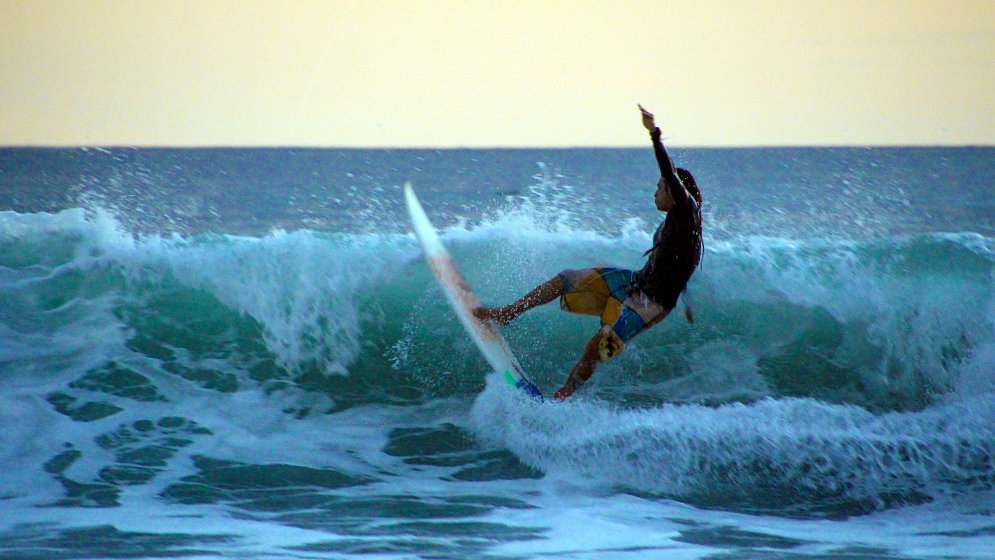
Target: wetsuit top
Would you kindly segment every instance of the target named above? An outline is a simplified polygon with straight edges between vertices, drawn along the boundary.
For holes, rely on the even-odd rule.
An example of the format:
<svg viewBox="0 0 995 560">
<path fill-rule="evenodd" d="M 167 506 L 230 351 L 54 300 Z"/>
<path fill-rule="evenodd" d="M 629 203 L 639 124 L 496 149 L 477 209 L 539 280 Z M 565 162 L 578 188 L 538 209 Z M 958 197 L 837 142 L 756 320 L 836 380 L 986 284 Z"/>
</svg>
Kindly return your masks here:
<svg viewBox="0 0 995 560">
<path fill-rule="evenodd" d="M 702 247 L 702 221 L 700 207 L 680 181 L 673 164 L 662 143 L 660 128 L 655 128 L 651 135 L 662 177 L 674 200 L 674 205 L 654 234 L 652 247 L 646 254 L 648 258 L 645 266 L 633 275 L 633 285 L 650 298 L 668 310 L 672 309 L 701 259 Z"/>
</svg>

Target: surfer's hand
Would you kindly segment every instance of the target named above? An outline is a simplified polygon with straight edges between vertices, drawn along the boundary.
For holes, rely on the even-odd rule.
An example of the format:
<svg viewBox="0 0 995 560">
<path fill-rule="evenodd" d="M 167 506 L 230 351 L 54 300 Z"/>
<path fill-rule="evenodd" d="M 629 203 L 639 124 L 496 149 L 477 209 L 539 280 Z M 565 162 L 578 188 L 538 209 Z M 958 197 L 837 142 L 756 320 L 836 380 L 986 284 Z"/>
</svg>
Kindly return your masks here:
<svg viewBox="0 0 995 560">
<path fill-rule="evenodd" d="M 638 106 L 641 112 L 642 116 L 642 121 L 644 126 L 648 131 L 653 132 L 656 127 L 654 115 L 647 110 L 640 104 Z"/>
</svg>

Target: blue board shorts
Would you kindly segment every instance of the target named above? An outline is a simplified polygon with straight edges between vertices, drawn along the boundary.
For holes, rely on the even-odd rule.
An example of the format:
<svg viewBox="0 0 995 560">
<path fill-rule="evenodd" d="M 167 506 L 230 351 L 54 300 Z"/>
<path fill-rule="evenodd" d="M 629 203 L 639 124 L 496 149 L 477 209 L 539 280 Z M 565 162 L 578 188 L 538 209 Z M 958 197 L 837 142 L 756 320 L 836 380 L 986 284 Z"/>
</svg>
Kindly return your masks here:
<svg viewBox="0 0 995 560">
<path fill-rule="evenodd" d="M 606 267 L 591 268 L 562 271 L 559 276 L 564 282 L 564 292 L 559 300 L 561 308 L 570 312 L 600 317 L 602 327 L 598 350 L 601 361 L 605 361 L 623 352 L 626 343 L 642 331 L 663 319 L 669 311 L 639 291 L 631 288 L 633 271 L 625 269 Z"/>
</svg>

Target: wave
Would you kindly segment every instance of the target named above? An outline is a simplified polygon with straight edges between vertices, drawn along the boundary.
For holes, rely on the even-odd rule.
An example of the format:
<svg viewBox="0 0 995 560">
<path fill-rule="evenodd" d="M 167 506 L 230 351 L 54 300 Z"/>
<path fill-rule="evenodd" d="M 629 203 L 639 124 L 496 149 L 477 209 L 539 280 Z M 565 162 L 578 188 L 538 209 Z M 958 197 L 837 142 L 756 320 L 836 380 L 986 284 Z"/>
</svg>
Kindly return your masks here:
<svg viewBox="0 0 995 560">
<path fill-rule="evenodd" d="M 141 407 L 194 402 L 203 395 L 248 391 L 278 396 L 282 412 L 300 418 L 377 403 L 405 406 L 449 398 L 474 399 L 470 422 L 475 433 L 510 450 L 525 463 L 553 476 L 577 477 L 668 496 L 753 495 L 762 486 L 768 495 L 880 504 L 994 481 L 995 257 L 993 240 L 974 233 L 933 234 L 854 241 L 747 237 L 708 241 L 703 264 L 689 288 L 697 322 L 687 325 L 678 314 L 637 338 L 621 356 L 604 365 L 573 402 L 528 407 L 485 379 L 487 367 L 455 321 L 426 269 L 412 235 L 279 230 L 260 237 L 211 234 L 189 237 L 129 234 L 108 212 L 77 209 L 54 214 L 0 213 L 0 381 L 10 395 L 33 395 L 76 422 L 92 422 Z M 635 219 L 613 234 L 583 227 L 577 220 L 523 206 L 446 229 L 443 238 L 485 302 L 508 302 L 561 269 L 606 264 L 636 267 L 651 233 Z M 589 318 L 562 314 L 554 305 L 528 313 L 505 331 L 513 347 L 546 394 L 559 387 L 594 327 Z M 11 412 L 29 405 L 11 400 Z"/>
<path fill-rule="evenodd" d="M 34 345 L 38 351 L 87 346 L 93 351 L 140 345 L 180 348 L 223 357 L 268 359 L 289 377 L 309 371 L 325 375 L 368 376 L 373 362 L 424 377 L 438 375 L 479 391 L 483 366 L 450 317 L 410 235 L 279 231 L 266 236 L 132 237 L 107 214 L 73 210 L 54 215 L 0 215 L 3 326 L 13 347 L 30 355 L 32 335 L 61 336 L 57 344 Z M 595 386 L 657 392 L 666 400 L 699 401 L 730 383 L 744 395 L 810 397 L 888 409 L 922 408 L 935 398 L 984 381 L 993 338 L 995 265 L 991 239 L 965 232 L 857 241 L 804 241 L 757 237 L 709 243 L 704 262 L 688 289 L 698 322 L 690 326 L 674 317 L 637 338 L 630 351 L 605 366 L 613 380 Z M 612 237 L 567 226 L 537 227 L 531 215 L 518 213 L 474 226 L 455 226 L 444 234 L 465 274 L 486 302 L 507 302 L 562 269 L 607 264 L 636 267 L 649 235 L 631 227 Z M 506 331 L 515 349 L 539 379 L 555 385 L 594 326 L 588 318 L 560 313 L 553 305 L 530 313 Z M 456 352 L 439 353 L 440 340 Z"/>
</svg>

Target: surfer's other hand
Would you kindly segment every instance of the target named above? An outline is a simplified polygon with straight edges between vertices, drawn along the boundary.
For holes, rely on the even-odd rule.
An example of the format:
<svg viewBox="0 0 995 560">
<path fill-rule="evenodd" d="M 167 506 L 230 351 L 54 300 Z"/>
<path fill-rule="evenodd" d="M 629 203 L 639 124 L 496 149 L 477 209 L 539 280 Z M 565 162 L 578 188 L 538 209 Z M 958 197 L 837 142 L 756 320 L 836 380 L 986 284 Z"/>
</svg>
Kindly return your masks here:
<svg viewBox="0 0 995 560">
<path fill-rule="evenodd" d="M 641 112 L 642 121 L 644 126 L 647 130 L 652 132 L 656 127 L 654 115 L 643 107 L 640 103 L 638 106 Z"/>
</svg>

